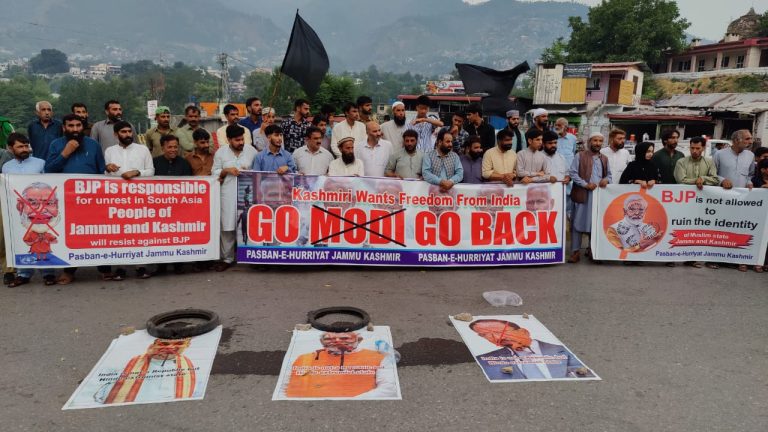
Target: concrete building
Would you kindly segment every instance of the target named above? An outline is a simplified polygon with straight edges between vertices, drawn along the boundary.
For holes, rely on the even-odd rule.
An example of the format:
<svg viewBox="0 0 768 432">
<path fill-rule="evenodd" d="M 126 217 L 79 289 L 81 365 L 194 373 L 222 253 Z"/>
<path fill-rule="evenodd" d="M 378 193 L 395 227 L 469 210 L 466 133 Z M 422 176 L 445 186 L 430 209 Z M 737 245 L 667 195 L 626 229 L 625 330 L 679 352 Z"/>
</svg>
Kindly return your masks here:
<svg viewBox="0 0 768 432">
<path fill-rule="evenodd" d="M 550 113 L 549 118 L 552 123 L 560 116 L 568 119 L 571 130 L 575 130 L 578 138 L 583 139 L 592 131 L 601 131 L 607 134 L 610 124 L 607 115 L 620 113 L 637 108 L 640 104 L 643 85 L 644 73 L 650 70 L 643 62 L 622 62 L 618 63 L 536 64 L 536 79 L 534 85 L 533 106 L 546 108 Z"/>
<path fill-rule="evenodd" d="M 725 75 L 762 74 L 768 74 L 768 37 L 759 37 L 759 25 L 761 17 L 752 7 L 748 13 L 731 22 L 728 27 L 723 39 L 716 43 L 702 45 L 700 39 L 693 39 L 689 48 L 680 53 L 666 52 L 664 62 L 651 66 L 657 78 L 696 79 L 706 77 Z"/>
</svg>

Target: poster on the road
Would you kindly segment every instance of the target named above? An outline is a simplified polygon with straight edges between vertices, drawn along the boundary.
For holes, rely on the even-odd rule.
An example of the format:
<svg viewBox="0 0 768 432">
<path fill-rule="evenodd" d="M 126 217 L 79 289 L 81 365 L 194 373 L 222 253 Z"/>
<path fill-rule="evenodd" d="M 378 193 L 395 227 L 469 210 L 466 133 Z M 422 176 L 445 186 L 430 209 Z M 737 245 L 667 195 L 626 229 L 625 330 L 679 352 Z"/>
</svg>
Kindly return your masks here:
<svg viewBox="0 0 768 432">
<path fill-rule="evenodd" d="M 386 178 L 306 176 L 258 172 L 244 172 L 239 176 L 238 191 L 237 261 L 241 263 L 268 264 L 324 264 L 402 266 L 468 266 L 552 264 L 563 262 L 564 230 L 564 189 L 561 183 L 506 186 L 492 183 L 478 185 L 458 184 L 446 192 L 424 181 Z"/>
<path fill-rule="evenodd" d="M 768 189 L 755 189 L 737 188 L 726 190 L 720 187 L 705 186 L 702 190 L 686 185 L 656 185 L 649 189 L 643 189 L 638 185 L 611 185 L 597 189 L 593 205 L 591 247 L 595 259 L 607 260 L 656 261 L 706 261 L 724 263 L 763 265 L 768 239 Z"/>
<path fill-rule="evenodd" d="M 112 341 L 108 349 L 63 407 L 64 410 L 168 402 L 203 399 L 213 362 L 222 332 L 222 325 L 203 335 L 182 339 L 159 339 L 153 337 L 143 330 L 127 335 L 123 335 Z"/>
<path fill-rule="evenodd" d="M 365 328 L 351 332 L 339 333 L 327 332 L 315 329 L 305 331 L 294 330 L 290 345 L 284 358 L 276 388 L 273 394 L 273 400 L 401 400 L 401 395 L 391 334 L 388 326 L 374 326 L 373 331 L 369 331 Z"/>
<path fill-rule="evenodd" d="M 532 315 L 496 315 L 492 316 L 474 316 L 471 322 L 457 320 L 453 316 L 450 319 L 488 380 L 493 383 L 536 381 L 601 380 L 598 376 L 589 368 L 552 333 Z"/>
<path fill-rule="evenodd" d="M 9 265 L 19 268 L 41 268 L 199 261 L 217 259 L 219 255 L 220 211 L 219 184 L 213 177 L 157 177 L 126 180 L 119 178 L 90 175 L 47 174 L 43 176 L 6 174 L 0 177 L 0 199 L 4 221 L 3 226 Z"/>
</svg>

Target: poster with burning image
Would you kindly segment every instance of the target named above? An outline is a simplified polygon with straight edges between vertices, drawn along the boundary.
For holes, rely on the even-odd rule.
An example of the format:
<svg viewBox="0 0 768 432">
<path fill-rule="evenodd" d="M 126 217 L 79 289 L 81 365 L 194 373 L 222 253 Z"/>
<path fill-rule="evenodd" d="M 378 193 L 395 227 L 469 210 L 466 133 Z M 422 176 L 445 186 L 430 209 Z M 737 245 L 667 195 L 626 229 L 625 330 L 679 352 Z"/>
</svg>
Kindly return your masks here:
<svg viewBox="0 0 768 432">
<path fill-rule="evenodd" d="M 180 339 L 161 339 L 153 337 L 143 330 L 127 335 L 123 335 L 112 341 L 108 349 L 88 375 L 81 383 L 62 409 L 78 409 L 203 399 L 214 358 L 222 332 L 222 325 L 210 332 L 195 337 Z"/>
</svg>

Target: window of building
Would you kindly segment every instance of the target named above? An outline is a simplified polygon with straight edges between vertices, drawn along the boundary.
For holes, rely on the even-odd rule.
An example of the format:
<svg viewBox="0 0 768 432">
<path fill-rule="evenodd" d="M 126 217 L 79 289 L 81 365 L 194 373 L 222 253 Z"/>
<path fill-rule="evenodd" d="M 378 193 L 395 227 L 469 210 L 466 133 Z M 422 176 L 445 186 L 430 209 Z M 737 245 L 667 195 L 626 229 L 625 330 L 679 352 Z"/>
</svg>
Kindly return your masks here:
<svg viewBox="0 0 768 432">
<path fill-rule="evenodd" d="M 704 71 L 705 69 L 705 61 L 706 60 L 702 59 L 698 61 L 697 71 L 700 72 Z"/>
<path fill-rule="evenodd" d="M 587 88 L 587 90 L 599 90 L 600 88 L 600 78 L 598 77 L 593 77 L 588 79 Z"/>
<path fill-rule="evenodd" d="M 717 69 L 717 60 L 716 56 L 713 60 L 713 64 L 712 69 Z"/>
<path fill-rule="evenodd" d="M 737 56 L 736 64 L 736 68 L 743 68 L 744 66 L 744 64 L 745 56 L 741 55 L 743 56 Z"/>
<path fill-rule="evenodd" d="M 680 61 L 678 63 L 678 70 L 679 72 L 684 71 L 690 71 L 691 65 L 691 60 L 689 59 L 690 60 Z"/>
<path fill-rule="evenodd" d="M 729 67 L 729 63 L 730 57 L 728 56 L 724 56 L 722 59 L 721 66 L 722 68 L 726 68 Z"/>
</svg>

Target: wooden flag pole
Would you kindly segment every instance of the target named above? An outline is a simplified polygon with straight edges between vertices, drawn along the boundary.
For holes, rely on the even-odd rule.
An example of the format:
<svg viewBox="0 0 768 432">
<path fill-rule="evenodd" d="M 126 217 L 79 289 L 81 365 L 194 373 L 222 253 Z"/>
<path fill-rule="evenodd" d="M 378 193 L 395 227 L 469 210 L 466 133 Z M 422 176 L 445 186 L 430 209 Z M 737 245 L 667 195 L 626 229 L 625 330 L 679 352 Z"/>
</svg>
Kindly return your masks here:
<svg viewBox="0 0 768 432">
<path fill-rule="evenodd" d="M 274 88 L 271 96 L 269 102 L 268 106 L 274 109 L 274 107 L 273 103 L 277 93 L 281 81 L 282 75 L 282 71 L 278 70 Z M 276 111 L 275 109 L 275 114 L 277 114 Z"/>
</svg>

